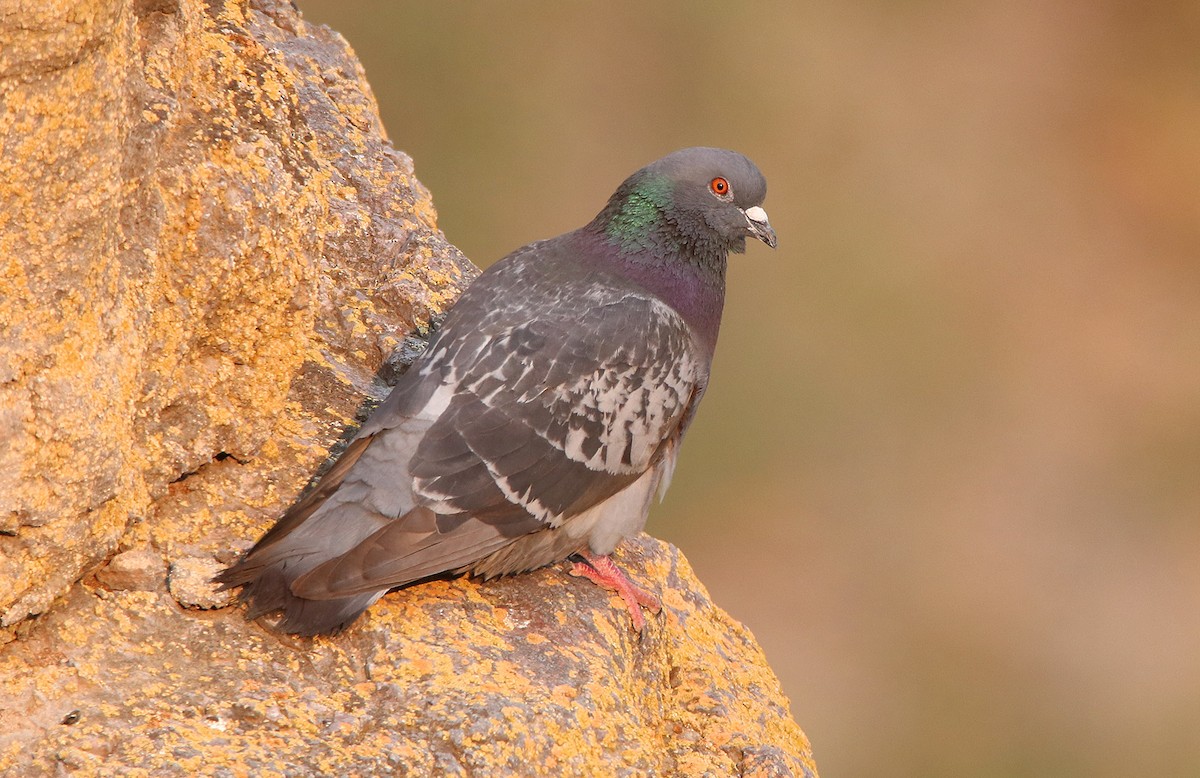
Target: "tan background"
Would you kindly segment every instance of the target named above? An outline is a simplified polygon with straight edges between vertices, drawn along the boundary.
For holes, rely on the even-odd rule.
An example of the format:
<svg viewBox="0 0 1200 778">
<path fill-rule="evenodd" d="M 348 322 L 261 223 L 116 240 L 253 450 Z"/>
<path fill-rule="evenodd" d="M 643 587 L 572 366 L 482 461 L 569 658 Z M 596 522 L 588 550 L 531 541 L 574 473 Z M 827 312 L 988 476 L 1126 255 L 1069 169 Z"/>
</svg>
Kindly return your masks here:
<svg viewBox="0 0 1200 778">
<path fill-rule="evenodd" d="M 735 261 L 715 377 L 667 501 L 652 517 L 651 531 L 682 546 L 720 603 L 755 630 L 791 697 L 795 716 L 812 739 L 821 773 L 833 776 L 1089 776 L 1200 775 L 1200 6 L 1194 3 L 878 3 L 820 8 L 789 2 L 421 3 L 300 1 L 305 15 L 340 30 L 361 55 L 394 144 L 414 157 L 450 239 L 483 266 L 523 243 L 576 227 L 591 217 L 623 176 L 666 151 L 689 144 L 728 145 L 755 158 L 771 184 L 766 207 L 781 239 L 777 253 L 756 245 Z"/>
</svg>

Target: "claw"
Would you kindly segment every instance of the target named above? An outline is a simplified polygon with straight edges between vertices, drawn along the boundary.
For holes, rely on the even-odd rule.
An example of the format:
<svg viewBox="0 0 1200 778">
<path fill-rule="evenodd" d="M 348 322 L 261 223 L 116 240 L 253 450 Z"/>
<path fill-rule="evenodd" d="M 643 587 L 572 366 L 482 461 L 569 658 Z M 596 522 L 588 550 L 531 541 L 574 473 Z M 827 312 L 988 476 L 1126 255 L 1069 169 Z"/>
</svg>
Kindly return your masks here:
<svg viewBox="0 0 1200 778">
<path fill-rule="evenodd" d="M 587 551 L 582 551 L 577 554 L 586 561 L 576 561 L 570 571 L 571 575 L 586 578 L 602 588 L 615 592 L 621 596 L 630 615 L 634 627 L 639 633 L 644 632 L 646 622 L 641 610 L 642 606 L 657 614 L 661 609 L 661 603 L 657 597 L 634 584 L 608 555 L 594 555 Z"/>
</svg>

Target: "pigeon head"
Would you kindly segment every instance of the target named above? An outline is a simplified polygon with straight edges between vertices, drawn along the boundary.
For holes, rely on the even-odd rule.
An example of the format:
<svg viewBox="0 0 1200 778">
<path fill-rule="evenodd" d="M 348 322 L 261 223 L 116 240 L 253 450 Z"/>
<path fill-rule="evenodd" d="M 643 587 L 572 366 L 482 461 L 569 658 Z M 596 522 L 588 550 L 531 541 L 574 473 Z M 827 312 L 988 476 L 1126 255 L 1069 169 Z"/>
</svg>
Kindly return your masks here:
<svg viewBox="0 0 1200 778">
<path fill-rule="evenodd" d="M 704 264 L 712 260 L 722 261 L 729 252 L 744 252 L 746 237 L 754 237 L 775 248 L 776 236 L 762 207 L 766 192 L 765 179 L 754 164 L 742 154 L 722 149 L 697 147 L 679 150 L 654 162 L 630 176 L 618 189 L 596 221 L 608 239 L 628 251 L 697 258 Z"/>
</svg>

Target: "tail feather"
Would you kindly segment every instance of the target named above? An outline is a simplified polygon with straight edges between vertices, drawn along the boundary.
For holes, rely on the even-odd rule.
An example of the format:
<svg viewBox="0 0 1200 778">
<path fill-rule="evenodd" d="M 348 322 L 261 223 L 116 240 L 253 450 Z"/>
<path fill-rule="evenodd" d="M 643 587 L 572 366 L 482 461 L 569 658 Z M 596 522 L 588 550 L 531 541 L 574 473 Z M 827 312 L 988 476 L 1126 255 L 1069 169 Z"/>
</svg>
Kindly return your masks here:
<svg viewBox="0 0 1200 778">
<path fill-rule="evenodd" d="M 241 587 L 240 601 L 247 605 L 248 619 L 279 610 L 283 615 L 274 628 L 284 632 L 307 635 L 337 632 L 349 625 L 359 614 L 392 588 L 448 572 L 465 570 L 472 562 L 511 542 L 499 529 L 470 518 L 439 529 L 437 514 L 422 506 L 391 520 L 355 501 L 343 502 L 334 496 L 287 533 L 264 538 L 241 559 L 213 579 L 227 589 Z M 529 522 L 536 527 L 538 520 L 530 517 Z"/>
<path fill-rule="evenodd" d="M 273 626 L 278 631 L 299 635 L 333 634 L 343 630 L 388 590 L 386 586 L 367 592 L 356 592 L 319 600 L 297 596 L 292 587 L 298 577 L 330 558 L 337 558 L 373 532 L 388 519 L 358 504 L 342 504 L 324 499 L 313 501 L 303 501 L 296 506 L 244 556 L 212 579 L 224 589 L 240 588 L 239 601 L 247 606 L 246 618 L 254 619 L 277 610 L 283 615 Z"/>
<path fill-rule="evenodd" d="M 406 585 L 444 573 L 467 570 L 471 564 L 514 542 L 505 533 L 512 525 L 501 528 L 473 518 L 460 519 L 453 527 L 439 528 L 436 514 L 426 507 L 418 507 L 396 521 L 386 525 L 344 553 L 331 558 L 294 577 L 291 583 L 291 591 L 300 596 L 315 599 L 338 598 L 343 595 L 364 593 Z M 522 535 L 543 526 L 537 518 L 530 517 L 520 526 Z"/>
<path fill-rule="evenodd" d="M 247 606 L 246 619 L 256 619 L 266 614 L 278 611 L 282 617 L 271 626 L 280 632 L 310 636 L 320 634 L 335 634 L 343 630 L 385 593 L 386 589 L 374 592 L 367 592 L 336 599 L 314 600 L 296 596 L 291 590 L 290 580 L 295 575 L 289 575 L 284 565 L 275 565 L 259 568 L 248 574 L 238 563 L 225 570 L 214 579 L 225 589 L 240 587 L 239 601 Z"/>
</svg>

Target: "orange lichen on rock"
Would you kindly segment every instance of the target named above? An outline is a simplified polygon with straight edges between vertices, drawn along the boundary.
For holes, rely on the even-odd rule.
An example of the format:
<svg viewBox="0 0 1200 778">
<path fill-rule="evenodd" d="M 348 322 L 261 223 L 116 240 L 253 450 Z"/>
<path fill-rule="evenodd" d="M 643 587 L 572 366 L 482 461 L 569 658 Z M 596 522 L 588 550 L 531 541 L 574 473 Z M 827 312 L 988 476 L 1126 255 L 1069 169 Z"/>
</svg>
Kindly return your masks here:
<svg viewBox="0 0 1200 778">
<path fill-rule="evenodd" d="M 749 633 L 714 606 L 677 549 L 644 536 L 625 548 L 621 562 L 640 580 L 663 592 L 664 610 L 640 637 L 629 629 L 625 611 L 611 606 L 606 593 L 555 568 L 487 583 L 457 580 L 415 587 L 386 596 L 358 623 L 337 638 L 287 639 L 225 613 L 183 611 L 165 593 L 78 587 L 26 637 L 10 645 L 0 660 L 0 674 L 9 679 L 0 693 L 0 766 L 30 774 L 52 770 L 55 762 L 86 769 L 97 755 L 131 773 L 168 770 L 183 754 L 208 770 L 248 768 L 254 774 L 378 774 L 382 772 L 547 775 L 578 774 L 815 775 L 809 744 L 787 710 L 779 685 Z M 80 713 L 72 726 L 59 723 L 73 709 Z"/>
<path fill-rule="evenodd" d="M 130 528 L 153 514 L 168 486 L 227 454 L 242 462 L 256 457 L 287 416 L 328 420 L 330 406 L 349 419 L 380 364 L 403 335 L 444 309 L 475 271 L 438 233 L 427 191 L 412 175 L 411 161 L 387 145 L 361 69 L 339 35 L 306 24 L 288 4 L 169 2 L 43 3 L 0 19 L 0 133 L 5 147 L 0 169 L 0 438 L 0 628 L 44 610 L 87 570 L 119 550 Z M 298 374 L 335 376 L 342 389 L 292 392 Z M 296 470 L 310 470 L 314 462 L 293 457 Z"/>
</svg>

